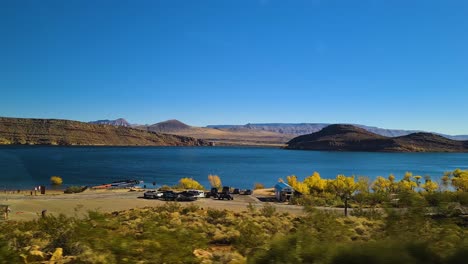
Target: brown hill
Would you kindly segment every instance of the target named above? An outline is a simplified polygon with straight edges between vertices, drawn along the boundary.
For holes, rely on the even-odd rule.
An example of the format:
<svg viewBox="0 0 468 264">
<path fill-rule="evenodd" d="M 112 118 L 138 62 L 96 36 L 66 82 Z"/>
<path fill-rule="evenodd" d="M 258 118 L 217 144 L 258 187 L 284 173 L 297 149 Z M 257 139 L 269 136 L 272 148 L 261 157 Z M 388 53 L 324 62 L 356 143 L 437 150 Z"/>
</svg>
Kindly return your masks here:
<svg viewBox="0 0 468 264">
<path fill-rule="evenodd" d="M 180 131 L 189 129 L 192 127 L 178 120 L 172 119 L 173 120 L 169 120 L 151 125 L 146 128 L 150 131 L 151 131 L 159 133 L 168 133 Z"/>
<path fill-rule="evenodd" d="M 6 118 L 0 117 L 0 144 L 19 144 L 42 145 L 98 145 L 121 146 L 194 146 L 209 145 L 205 141 L 187 137 L 172 135 L 161 134 L 120 126 L 102 125 L 92 124 L 68 120 L 46 119 Z"/>
<path fill-rule="evenodd" d="M 290 149 L 316 150 L 345 151 L 360 151 L 383 152 L 468 152 L 468 141 L 457 141 L 448 139 L 438 135 L 427 133 L 416 133 L 404 136 L 394 138 L 378 135 L 358 127 L 350 125 L 331 125 L 318 132 L 307 135 L 297 137 L 289 141 L 287 148 Z"/>
</svg>

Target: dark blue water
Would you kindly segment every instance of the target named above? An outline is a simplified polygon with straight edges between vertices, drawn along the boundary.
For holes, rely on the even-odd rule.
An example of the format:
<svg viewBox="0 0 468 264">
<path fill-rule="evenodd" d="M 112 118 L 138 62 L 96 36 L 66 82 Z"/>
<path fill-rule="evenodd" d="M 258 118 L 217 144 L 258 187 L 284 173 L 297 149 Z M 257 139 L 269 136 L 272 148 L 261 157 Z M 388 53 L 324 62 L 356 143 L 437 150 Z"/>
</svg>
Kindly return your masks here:
<svg viewBox="0 0 468 264">
<path fill-rule="evenodd" d="M 54 175 L 62 177 L 65 185 L 95 185 L 128 178 L 137 179 L 150 183 L 174 185 L 181 177 L 192 177 L 208 187 L 207 174 L 216 174 L 220 176 L 224 184 L 241 188 L 252 188 L 257 181 L 271 187 L 280 179 L 293 174 L 302 179 L 317 170 L 323 178 L 333 178 L 338 174 L 374 177 L 379 176 L 387 176 L 392 172 L 398 179 L 407 171 L 422 175 L 428 175 L 438 179 L 444 172 L 458 168 L 468 169 L 468 154 L 428 153 L 372 153 L 297 151 L 271 148 L 211 147 L 53 147 L 31 146 L 2 146 L 0 150 L 0 188 L 30 188 L 37 185 L 48 185 L 50 177 Z"/>
</svg>

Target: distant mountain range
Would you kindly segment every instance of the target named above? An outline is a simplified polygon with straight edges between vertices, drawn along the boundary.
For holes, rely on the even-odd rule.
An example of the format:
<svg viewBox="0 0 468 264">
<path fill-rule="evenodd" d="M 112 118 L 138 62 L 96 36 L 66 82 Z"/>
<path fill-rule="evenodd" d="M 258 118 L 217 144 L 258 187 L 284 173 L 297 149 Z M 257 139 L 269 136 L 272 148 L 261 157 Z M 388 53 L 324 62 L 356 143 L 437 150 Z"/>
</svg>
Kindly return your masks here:
<svg viewBox="0 0 468 264">
<path fill-rule="evenodd" d="M 0 145 L 90 145 L 119 146 L 202 146 L 209 145 L 208 142 L 194 138 L 175 135 L 162 134 L 121 126 L 104 125 L 92 124 L 69 120 L 47 119 L 13 118 L 6 118 L 0 117 Z"/>
<path fill-rule="evenodd" d="M 279 146 L 282 145 L 293 137 L 293 135 L 285 135 L 274 132 L 248 129 L 241 129 L 231 130 L 219 129 L 204 127 L 197 127 L 188 125 L 177 120 L 170 120 L 150 125 L 138 125 L 133 127 L 139 129 L 159 133 L 164 133 L 197 138 L 223 145 L 260 145 L 264 146 L 269 145 Z"/>
<path fill-rule="evenodd" d="M 51 145 L 77 145 L 142 146 L 207 146 L 213 143 L 223 145 L 244 145 L 283 146 L 287 143 L 287 148 L 298 149 L 360 150 L 365 151 L 434 151 L 451 152 L 456 151 L 465 152 L 468 147 L 468 141 L 456 141 L 434 134 L 415 131 L 395 130 L 364 126 L 316 124 L 249 124 L 241 126 L 220 126 L 198 127 L 188 125 L 176 120 L 170 120 L 150 125 L 131 125 L 123 118 L 115 120 L 103 120 L 87 123 L 69 120 L 20 118 L 0 118 L 0 145 L 10 144 Z M 464 139 L 468 136 L 451 136 L 451 138 Z"/>
<path fill-rule="evenodd" d="M 276 132 L 276 133 L 292 135 L 304 135 L 313 133 L 317 132 L 332 124 L 329 123 L 266 123 L 250 124 L 243 125 L 210 125 L 206 127 L 221 129 L 232 130 L 243 128 L 266 131 Z M 370 126 L 355 124 L 349 124 L 351 125 L 362 128 L 370 132 L 380 135 L 388 137 L 398 137 L 420 132 L 426 132 L 419 130 L 409 130 L 391 129 L 387 129 Z M 468 140 L 468 135 L 459 135 L 455 136 L 436 133 L 434 133 L 450 139 L 457 140 Z"/>
<path fill-rule="evenodd" d="M 330 125 L 317 132 L 311 134 L 299 136 L 289 141 L 287 147 L 289 149 L 312 150 L 339 151 L 359 151 L 382 152 L 468 152 L 468 141 L 459 141 L 453 140 L 434 134 L 420 132 L 398 137 L 388 137 L 376 134 L 359 127 L 350 125 L 342 125 Z"/>
<path fill-rule="evenodd" d="M 132 125 L 123 118 L 119 118 L 115 120 L 100 120 L 88 122 L 91 124 L 109 125 L 115 126 L 132 127 Z"/>
<path fill-rule="evenodd" d="M 319 131 L 332 124 L 322 123 L 251 123 L 244 125 L 210 125 L 206 127 L 197 127 L 188 125 L 178 120 L 173 119 L 149 125 L 130 125 L 133 127 L 142 130 L 159 133 L 163 133 L 198 138 L 224 145 L 282 145 L 297 136 L 311 134 Z M 387 137 L 399 137 L 425 131 L 409 130 L 385 129 L 376 127 L 361 125 L 353 125 L 375 134 Z M 125 119 L 121 118 L 116 120 L 105 120 L 95 121 L 91 123 L 105 124 L 117 126 L 129 126 L 130 124 Z M 453 136 L 449 135 L 440 135 L 444 137 L 455 140 L 468 140 L 468 135 Z"/>
</svg>

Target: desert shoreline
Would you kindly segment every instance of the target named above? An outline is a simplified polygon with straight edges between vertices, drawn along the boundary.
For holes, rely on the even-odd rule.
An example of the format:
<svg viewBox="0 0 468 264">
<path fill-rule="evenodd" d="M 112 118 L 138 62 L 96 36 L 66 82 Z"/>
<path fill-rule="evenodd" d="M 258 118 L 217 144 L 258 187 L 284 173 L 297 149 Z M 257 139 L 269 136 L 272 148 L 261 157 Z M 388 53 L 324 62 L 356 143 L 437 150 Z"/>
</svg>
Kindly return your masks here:
<svg viewBox="0 0 468 264">
<path fill-rule="evenodd" d="M 87 215 L 88 211 L 111 212 L 128 210 L 147 207 L 153 207 L 162 206 L 169 202 L 153 199 L 143 199 L 144 190 L 131 191 L 128 189 L 114 189 L 112 190 L 87 190 L 82 193 L 68 194 L 64 194 L 62 190 L 49 190 L 44 194 L 30 195 L 31 190 L 21 190 L 20 193 L 6 193 L 2 191 L 0 194 L 0 205 L 8 205 L 11 210 L 9 216 L 9 220 L 27 221 L 40 218 L 43 210 L 46 210 L 46 215 L 56 215 L 63 214 L 67 216 L 74 216 L 83 217 Z M 182 206 L 189 205 L 195 205 L 205 209 L 209 208 L 221 210 L 226 209 L 231 211 L 240 212 L 247 210 L 247 206 L 252 205 L 258 208 L 268 204 L 260 201 L 257 197 L 258 195 L 263 196 L 268 195 L 266 191 L 257 191 L 252 195 L 235 195 L 233 201 L 218 200 L 207 198 L 200 198 L 196 201 L 192 202 L 179 202 Z M 303 214 L 303 206 L 275 203 L 267 203 L 274 206 L 278 212 L 298 215 Z"/>
</svg>

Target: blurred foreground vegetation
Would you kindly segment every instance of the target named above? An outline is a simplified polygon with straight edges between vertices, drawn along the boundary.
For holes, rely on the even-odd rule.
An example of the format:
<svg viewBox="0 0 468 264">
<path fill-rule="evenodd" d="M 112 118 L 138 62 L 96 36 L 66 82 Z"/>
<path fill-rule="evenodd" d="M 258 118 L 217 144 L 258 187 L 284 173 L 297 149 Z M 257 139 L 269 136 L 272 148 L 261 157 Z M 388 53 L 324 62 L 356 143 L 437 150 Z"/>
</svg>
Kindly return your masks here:
<svg viewBox="0 0 468 264">
<path fill-rule="evenodd" d="M 445 263 L 463 263 L 468 257 L 468 237 L 467 220 L 459 216 L 434 216 L 428 214 L 427 207 L 417 204 L 405 209 L 390 209 L 358 217 L 354 216 L 346 217 L 336 213 L 306 207 L 303 215 L 293 215 L 277 212 L 274 206 L 269 204 L 258 208 L 251 204 L 242 212 L 234 212 L 226 210 L 204 209 L 192 204 L 168 203 L 163 206 L 110 213 L 89 212 L 85 218 L 50 215 L 33 221 L 21 222 L 0 222 L 0 263 L 40 263 L 54 259 L 48 263 L 251 263 Z"/>
<path fill-rule="evenodd" d="M 392 174 L 387 178 L 379 177 L 372 183 L 365 177 L 356 178 L 340 175 L 334 180 L 321 179 L 319 174 L 315 173 L 300 183 L 294 175 L 287 178 L 288 183 L 301 192 L 301 196 L 294 198 L 293 202 L 304 205 L 304 214 L 294 215 L 276 212 L 276 206 L 266 203 L 259 207 L 250 203 L 243 212 L 201 208 L 193 204 L 167 203 L 163 206 L 109 213 L 89 212 L 86 217 L 80 217 L 79 207 L 75 217 L 50 215 L 26 222 L 0 221 L 0 263 L 205 263 L 221 263 L 230 264 L 253 263 L 285 264 L 290 263 L 397 263 L 446 264 L 465 263 L 468 258 L 468 220 L 466 209 L 468 202 L 468 171 L 457 170 L 445 174 L 440 183 L 408 173 L 398 182 Z M 344 216 L 341 210 L 330 208 L 315 209 L 319 206 L 342 206 L 348 202 L 353 209 L 349 216 Z M 184 178 L 178 184 L 187 188 L 200 188 L 193 179 Z M 210 185 L 221 185 L 220 177 L 211 175 Z"/>
</svg>

